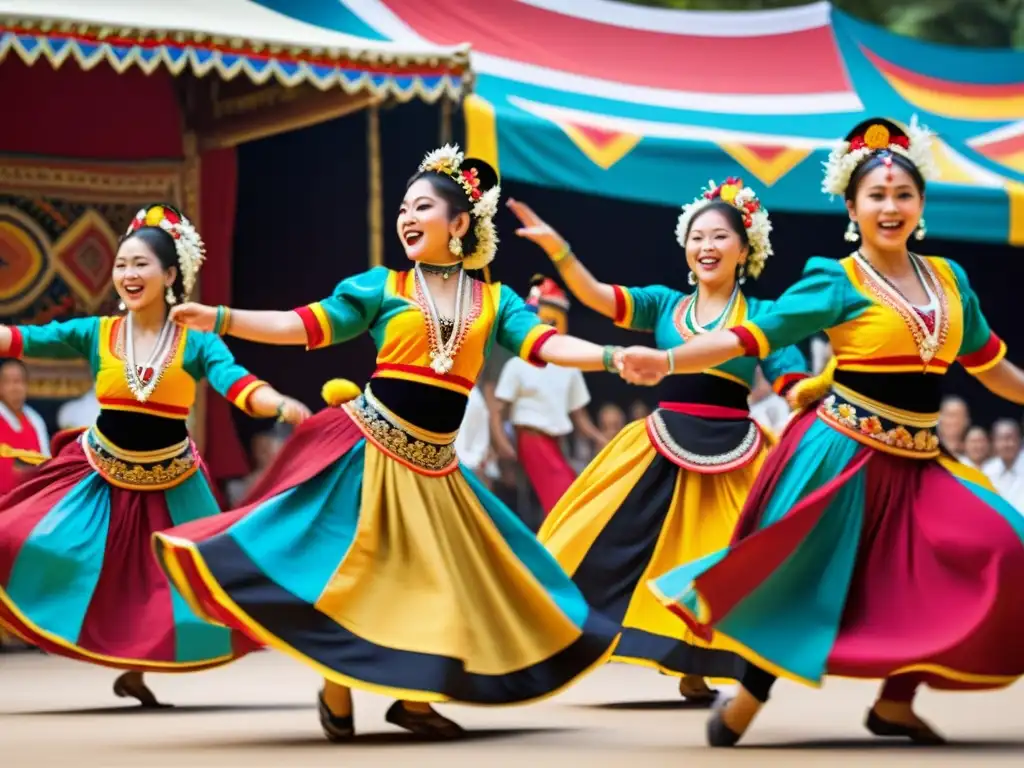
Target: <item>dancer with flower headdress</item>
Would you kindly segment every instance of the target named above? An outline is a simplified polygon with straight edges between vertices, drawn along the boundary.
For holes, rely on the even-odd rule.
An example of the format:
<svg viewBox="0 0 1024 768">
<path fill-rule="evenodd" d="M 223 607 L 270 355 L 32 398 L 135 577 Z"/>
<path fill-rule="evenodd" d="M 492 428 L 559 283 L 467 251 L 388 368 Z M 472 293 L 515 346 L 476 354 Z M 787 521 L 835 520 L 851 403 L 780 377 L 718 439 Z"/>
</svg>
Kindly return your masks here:
<svg viewBox="0 0 1024 768">
<path fill-rule="evenodd" d="M 369 332 L 377 346 L 377 369 L 363 391 L 346 381 L 328 382 L 323 395 L 331 406 L 298 428 L 240 510 L 156 535 L 156 550 L 169 576 L 211 620 L 237 629 L 312 666 L 326 678 L 319 700 L 321 726 L 330 741 L 345 741 L 354 735 L 351 686 L 397 698 L 385 717 L 394 724 L 429 738 L 457 738 L 462 728 L 432 709 L 431 702 L 453 701 L 487 705 L 520 703 L 553 694 L 608 658 L 617 637 L 617 627 L 591 609 L 571 581 L 523 523 L 459 463 L 453 447 L 469 393 L 495 343 L 529 361 L 590 370 L 616 370 L 616 350 L 557 333 L 507 287 L 475 280 L 467 272 L 485 267 L 495 257 L 497 240 L 493 219 L 500 192 L 495 171 L 483 161 L 464 158 L 455 146 L 429 152 L 409 183 L 397 217 L 397 231 L 413 268 L 399 272 L 381 266 L 342 281 L 327 299 L 287 312 L 231 310 L 219 331 L 257 342 L 324 347 Z M 224 311 L 198 304 L 175 308 L 175 320 L 191 327 L 212 328 Z"/>
<path fill-rule="evenodd" d="M 7 357 L 85 358 L 90 362 L 101 410 L 92 428 L 58 433 L 52 442 L 53 459 L 41 465 L 31 478 L 3 498 L 0 508 L 0 625 L 49 653 L 129 671 L 117 678 L 115 694 L 138 699 L 145 706 L 160 706 L 141 673 L 194 671 L 224 664 L 258 647 L 244 634 L 213 626 L 196 616 L 166 579 L 153 557 L 151 535 L 156 531 L 221 512 L 185 424 L 200 380 L 206 377 L 215 390 L 251 415 L 301 422 L 309 414 L 304 405 L 282 395 L 235 363 L 223 341 L 213 334 L 183 330 L 168 319 L 169 308 L 189 298 L 204 258 L 203 242 L 189 220 L 171 206 L 155 205 L 139 211 L 120 242 L 111 276 L 126 315 L 116 317 L 89 317 L 37 326 L 0 326 L 0 348 Z"/>
<path fill-rule="evenodd" d="M 547 518 L 538 536 L 570 574 L 590 604 L 622 625 L 622 637 L 612 660 L 650 667 L 679 678 L 679 692 L 690 701 L 710 706 L 717 695 L 704 678 L 738 679 L 745 665 L 726 643 L 701 640 L 663 610 L 645 585 L 647 579 L 727 545 L 744 501 L 774 439 L 750 418 L 748 400 L 758 362 L 745 358 L 689 376 L 672 378 L 655 413 L 621 431 L 579 476 Z M 714 185 L 682 209 L 675 234 L 684 251 L 693 292 L 687 293 L 661 286 L 626 287 L 601 283 L 579 262 L 563 238 L 520 201 L 508 202 L 524 226 L 518 232 L 547 251 L 568 287 L 580 301 L 626 328 L 653 333 L 656 348 L 671 349 L 719 327 L 727 327 L 769 311 L 771 302 L 745 297 L 740 284 L 760 275 L 771 252 L 769 216 L 752 190 L 735 177 Z M 802 354 L 793 347 L 780 349 L 760 363 L 767 378 L 781 394 L 808 373 Z"/>
<path fill-rule="evenodd" d="M 798 384 L 790 394 L 799 411 L 758 475 L 730 546 L 664 574 L 650 583 L 654 593 L 695 632 L 725 638 L 750 662 L 737 695 L 710 719 L 707 736 L 712 746 L 732 746 L 740 739 L 767 698 L 777 674 L 817 687 L 826 674 L 886 680 L 865 722 L 871 733 L 929 744 L 943 739 L 912 710 L 913 695 L 921 683 L 942 690 L 983 690 L 1008 686 L 1024 674 L 1024 605 L 1018 595 L 1024 575 L 1024 518 L 996 493 L 984 475 L 940 451 L 936 429 L 943 375 L 957 361 L 994 394 L 1024 404 L 1024 373 L 1005 359 L 1005 344 L 991 331 L 963 269 L 949 260 L 913 254 L 907 243 L 924 235 L 924 191 L 933 169 L 929 133 L 912 121 L 908 127 L 878 117 L 857 125 L 827 160 L 824 192 L 845 197 L 853 240 L 863 244 L 844 260 L 811 258 L 801 280 L 784 293 L 767 314 L 728 326 L 668 353 L 626 350 L 624 375 L 632 381 L 650 381 L 669 373 L 694 372 L 735 359 L 758 359 L 820 331 L 827 332 L 835 355 L 822 377 Z"/>
</svg>

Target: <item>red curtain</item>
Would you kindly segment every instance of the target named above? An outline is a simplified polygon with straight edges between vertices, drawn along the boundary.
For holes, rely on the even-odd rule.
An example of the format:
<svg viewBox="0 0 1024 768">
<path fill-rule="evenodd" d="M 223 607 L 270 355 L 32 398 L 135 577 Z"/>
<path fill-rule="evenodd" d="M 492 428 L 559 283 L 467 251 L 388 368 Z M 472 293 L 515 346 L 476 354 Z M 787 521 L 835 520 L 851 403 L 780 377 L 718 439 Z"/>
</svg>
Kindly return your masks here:
<svg viewBox="0 0 1024 768">
<path fill-rule="evenodd" d="M 212 305 L 229 304 L 232 297 L 232 257 L 236 208 L 237 170 L 236 150 L 232 147 L 203 152 L 200 157 L 201 180 L 200 203 L 201 234 L 206 246 L 207 258 L 202 270 L 200 299 L 203 303 Z M 236 431 L 231 411 L 232 405 L 211 390 L 206 402 L 206 441 L 204 457 L 214 480 L 224 480 L 243 476 L 249 472 L 249 461 Z"/>
</svg>

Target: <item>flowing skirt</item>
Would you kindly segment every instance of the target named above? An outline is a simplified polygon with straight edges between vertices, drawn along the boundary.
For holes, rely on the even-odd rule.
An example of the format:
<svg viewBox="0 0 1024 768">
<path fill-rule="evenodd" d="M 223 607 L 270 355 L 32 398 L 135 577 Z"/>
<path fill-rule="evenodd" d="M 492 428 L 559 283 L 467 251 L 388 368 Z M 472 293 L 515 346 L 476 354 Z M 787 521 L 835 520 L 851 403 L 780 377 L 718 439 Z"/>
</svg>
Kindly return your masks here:
<svg viewBox="0 0 1024 768">
<path fill-rule="evenodd" d="M 622 636 L 612 660 L 650 667 L 671 675 L 695 674 L 713 678 L 738 679 L 746 663 L 720 637 L 708 642 L 664 610 L 646 584 L 652 577 L 726 546 L 739 519 L 742 506 L 768 451 L 765 442 L 745 466 L 713 474 L 680 467 L 655 449 L 644 420 L 631 423 L 606 446 L 578 478 L 546 520 L 538 536 L 578 586 L 589 605 L 622 626 Z"/>
<path fill-rule="evenodd" d="M 669 572 L 649 583 L 655 595 L 696 632 L 731 639 L 747 659 L 769 672 L 815 686 L 828 674 L 858 678 L 883 678 L 914 672 L 929 686 L 945 689 L 986 689 L 1007 686 L 1024 673 L 1024 603 L 1018 594 L 1024 579 L 1024 518 L 999 496 L 982 474 L 945 455 L 936 460 L 901 458 L 867 447 L 827 425 L 810 410 L 794 421 L 768 459 L 746 506 L 731 546 Z"/>
<path fill-rule="evenodd" d="M 168 672 L 192 671 L 224 664 L 259 647 L 245 636 L 208 623 L 194 614 L 180 594 L 170 586 L 152 554 L 152 533 L 198 518 L 216 516 L 220 511 L 204 473 L 198 471 L 176 487 L 161 491 L 134 491 L 112 486 L 91 467 L 76 434 L 66 434 L 63 443 L 55 446 L 55 457 L 41 466 L 32 477 L 0 501 L 0 626 L 49 653 L 121 669 Z"/>
<path fill-rule="evenodd" d="M 431 477 L 394 458 L 368 439 L 346 409 L 330 408 L 301 424 L 240 509 L 155 535 L 157 556 L 176 585 L 210 620 L 244 631 L 254 639 L 298 658 L 332 681 L 408 700 L 462 702 L 495 705 L 523 702 L 553 694 L 608 658 L 618 637 L 615 625 L 590 609 L 580 593 L 527 527 L 466 469 Z"/>
</svg>

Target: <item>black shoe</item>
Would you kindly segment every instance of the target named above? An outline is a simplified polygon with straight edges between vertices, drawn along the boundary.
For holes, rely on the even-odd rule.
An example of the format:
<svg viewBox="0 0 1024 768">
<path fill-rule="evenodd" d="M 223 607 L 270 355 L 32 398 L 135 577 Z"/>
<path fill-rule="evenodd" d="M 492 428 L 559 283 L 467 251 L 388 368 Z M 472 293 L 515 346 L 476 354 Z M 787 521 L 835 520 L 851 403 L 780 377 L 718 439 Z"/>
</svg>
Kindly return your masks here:
<svg viewBox="0 0 1024 768">
<path fill-rule="evenodd" d="M 916 743 L 924 745 L 936 745 L 945 744 L 946 740 L 939 734 L 926 725 L 914 726 L 892 722 L 884 719 L 877 714 L 873 708 L 868 713 L 865 722 L 865 726 L 870 733 L 882 737 L 905 737 Z"/>
<path fill-rule="evenodd" d="M 447 740 L 461 738 L 465 732 L 458 724 L 442 716 L 434 710 L 425 713 L 415 712 L 406 708 L 401 701 L 395 701 L 386 713 L 386 721 L 407 730 L 418 736 L 438 740 Z"/>
<path fill-rule="evenodd" d="M 329 741 L 336 743 L 351 741 L 355 736 L 353 715 L 339 716 L 334 715 L 327 706 L 321 692 L 318 697 L 318 713 L 323 732 Z"/>
<path fill-rule="evenodd" d="M 725 724 L 723 717 L 723 711 L 731 699 L 724 701 L 715 708 L 706 725 L 706 736 L 709 747 L 732 747 L 736 745 L 742 736 L 734 731 Z"/>
<path fill-rule="evenodd" d="M 118 698 L 133 698 L 139 701 L 142 708 L 151 709 L 159 709 L 170 708 L 174 705 L 160 703 L 153 693 L 140 678 L 136 678 L 132 672 L 125 672 L 114 681 L 113 692 Z"/>
</svg>

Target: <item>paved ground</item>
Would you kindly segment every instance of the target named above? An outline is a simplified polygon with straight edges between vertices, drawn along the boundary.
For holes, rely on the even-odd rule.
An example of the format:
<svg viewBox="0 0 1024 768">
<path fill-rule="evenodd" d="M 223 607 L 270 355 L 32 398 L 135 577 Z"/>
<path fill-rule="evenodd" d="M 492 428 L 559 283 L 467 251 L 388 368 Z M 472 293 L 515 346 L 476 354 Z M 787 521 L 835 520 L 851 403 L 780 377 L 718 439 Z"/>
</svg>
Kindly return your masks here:
<svg viewBox="0 0 1024 768">
<path fill-rule="evenodd" d="M 674 693 L 674 681 L 643 669 L 608 665 L 557 698 L 530 706 L 498 709 L 447 706 L 443 710 L 472 731 L 471 738 L 452 744 L 424 744 L 383 722 L 387 701 L 377 696 L 356 693 L 357 741 L 341 746 L 328 744 L 321 736 L 314 706 L 317 679 L 308 669 L 270 652 L 254 655 L 224 669 L 192 675 L 151 677 L 152 688 L 177 708 L 153 713 L 142 712 L 111 696 L 112 671 L 34 654 L 0 654 L 0 764 L 5 768 L 46 768 L 64 765 L 86 768 L 230 768 L 414 765 L 418 768 L 467 766 L 515 766 L 519 768 L 580 768 L 682 766 L 853 766 L 877 768 L 894 765 L 961 766 L 1022 764 L 1024 753 L 1024 684 L 996 694 L 922 694 L 919 709 L 956 742 L 944 748 L 914 748 L 873 739 L 859 725 L 875 689 L 871 684 L 832 679 L 821 692 L 781 683 L 741 749 L 709 750 L 703 744 L 704 712 L 686 710 Z"/>
</svg>

